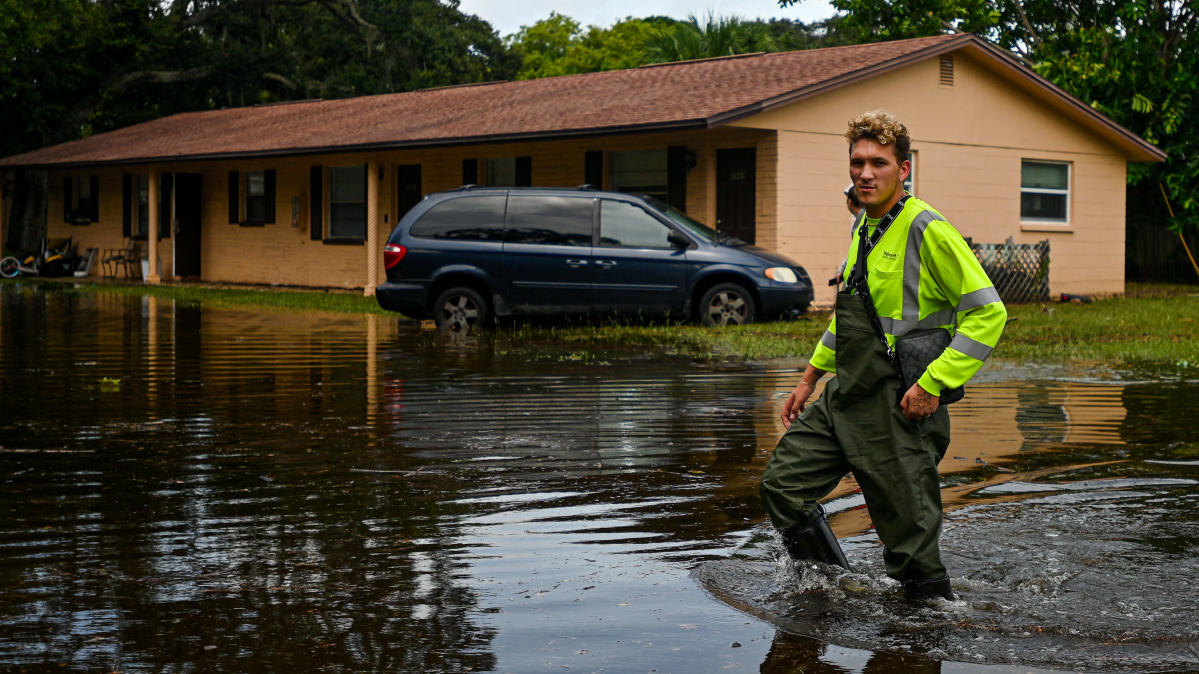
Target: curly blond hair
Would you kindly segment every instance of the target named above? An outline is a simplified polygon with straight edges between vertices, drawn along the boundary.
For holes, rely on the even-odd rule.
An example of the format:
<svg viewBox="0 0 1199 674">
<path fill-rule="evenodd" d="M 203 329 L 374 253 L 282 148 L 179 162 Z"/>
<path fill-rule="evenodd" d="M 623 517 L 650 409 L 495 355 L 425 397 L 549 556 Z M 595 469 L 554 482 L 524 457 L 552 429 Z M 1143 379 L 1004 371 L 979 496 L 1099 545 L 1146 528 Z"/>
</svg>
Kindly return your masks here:
<svg viewBox="0 0 1199 674">
<path fill-rule="evenodd" d="M 849 143 L 850 152 L 857 140 L 864 138 L 872 139 L 882 145 L 891 145 L 899 163 L 904 161 L 910 151 L 911 141 L 907 128 L 900 120 L 887 112 L 876 110 L 864 113 L 849 121 L 845 136 Z"/>
</svg>

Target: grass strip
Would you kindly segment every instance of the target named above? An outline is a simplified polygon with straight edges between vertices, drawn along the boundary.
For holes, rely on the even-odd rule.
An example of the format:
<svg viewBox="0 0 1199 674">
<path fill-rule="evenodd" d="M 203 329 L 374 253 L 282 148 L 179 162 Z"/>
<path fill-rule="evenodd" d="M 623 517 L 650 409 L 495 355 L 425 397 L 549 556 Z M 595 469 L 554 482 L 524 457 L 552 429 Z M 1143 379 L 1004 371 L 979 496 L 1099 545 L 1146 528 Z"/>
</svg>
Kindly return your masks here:
<svg viewBox="0 0 1199 674">
<path fill-rule="evenodd" d="M 992 358 L 1018 362 L 1063 363 L 1095 362 L 1110 365 L 1166 365 L 1199 369 L 1199 285 L 1129 284 L 1125 295 L 1083 303 L 1047 303 L 1008 305 L 1009 323 Z M 598 354 L 647 353 L 701 360 L 733 360 L 762 361 L 782 359 L 806 360 L 828 324 L 830 313 L 817 311 L 795 320 L 713 328 L 684 324 L 600 320 L 589 323 L 532 323 L 524 321 L 503 323 L 487 337 L 505 345 L 505 352 L 520 358 L 527 347 L 559 344 L 578 352 L 594 351 Z M 380 308 L 374 298 L 353 291 L 228 287 L 181 284 L 68 284 L 75 291 L 158 296 L 184 302 L 284 310 L 368 313 L 397 316 Z"/>
</svg>

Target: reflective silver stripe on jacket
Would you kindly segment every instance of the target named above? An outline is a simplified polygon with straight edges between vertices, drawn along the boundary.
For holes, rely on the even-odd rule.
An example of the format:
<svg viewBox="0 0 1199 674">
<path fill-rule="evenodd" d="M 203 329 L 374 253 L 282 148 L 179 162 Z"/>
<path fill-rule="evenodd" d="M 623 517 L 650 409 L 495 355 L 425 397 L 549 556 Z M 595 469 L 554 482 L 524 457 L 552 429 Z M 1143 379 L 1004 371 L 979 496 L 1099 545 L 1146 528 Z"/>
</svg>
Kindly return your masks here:
<svg viewBox="0 0 1199 674">
<path fill-rule="evenodd" d="M 836 335 L 830 330 L 826 330 L 820 341 L 821 345 L 822 344 L 831 350 L 836 350 Z"/>
<path fill-rule="evenodd" d="M 979 361 L 985 361 L 989 356 L 992 351 L 992 347 L 977 341 L 959 332 L 954 336 L 948 347 L 952 348 Z"/>
<path fill-rule="evenodd" d="M 980 307 L 996 302 L 1000 302 L 1001 299 L 997 291 L 992 285 L 961 296 L 959 303 L 956 310 L 961 312 Z"/>
<path fill-rule="evenodd" d="M 902 320 L 895 323 L 894 328 L 890 333 L 898 337 L 911 330 L 923 327 L 919 317 L 919 307 L 921 259 L 920 255 L 926 228 L 934 220 L 944 220 L 931 210 L 923 210 L 912 219 L 909 229 L 904 262 L 903 281 Z M 954 316 L 951 315 L 948 321 L 934 323 L 929 328 L 954 322 Z M 926 317 L 926 323 L 932 316 Z"/>
</svg>

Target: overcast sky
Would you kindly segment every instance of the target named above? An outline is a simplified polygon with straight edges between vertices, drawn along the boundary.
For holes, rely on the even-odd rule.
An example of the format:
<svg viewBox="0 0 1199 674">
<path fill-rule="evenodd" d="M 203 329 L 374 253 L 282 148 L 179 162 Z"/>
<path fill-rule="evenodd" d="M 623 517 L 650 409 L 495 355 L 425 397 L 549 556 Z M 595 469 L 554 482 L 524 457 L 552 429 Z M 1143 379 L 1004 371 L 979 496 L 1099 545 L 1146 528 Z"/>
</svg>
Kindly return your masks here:
<svg viewBox="0 0 1199 674">
<path fill-rule="evenodd" d="M 475 14 L 486 20 L 503 36 L 517 32 L 522 26 L 530 25 L 549 16 L 552 11 L 570 17 L 585 27 L 592 25 L 607 27 L 626 17 L 644 18 L 648 16 L 663 15 L 678 19 L 686 19 L 691 13 L 703 19 L 710 12 L 721 18 L 734 15 L 744 19 L 773 18 L 784 18 L 809 22 L 830 17 L 836 12 L 826 0 L 805 0 L 786 8 L 780 8 L 776 0 L 725 0 L 717 5 L 708 5 L 687 0 L 460 0 L 460 10 L 468 14 Z"/>
</svg>

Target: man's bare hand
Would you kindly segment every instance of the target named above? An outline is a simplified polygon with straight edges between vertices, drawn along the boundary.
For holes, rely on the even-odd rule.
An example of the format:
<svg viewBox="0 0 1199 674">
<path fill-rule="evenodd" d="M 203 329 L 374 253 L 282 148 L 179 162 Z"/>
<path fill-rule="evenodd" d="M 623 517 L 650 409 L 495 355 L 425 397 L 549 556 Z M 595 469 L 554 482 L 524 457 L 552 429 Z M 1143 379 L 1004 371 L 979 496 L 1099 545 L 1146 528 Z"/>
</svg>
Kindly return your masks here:
<svg viewBox="0 0 1199 674">
<path fill-rule="evenodd" d="M 814 391 L 815 385 L 801 381 L 788 396 L 784 403 L 782 413 L 780 417 L 784 426 L 789 429 L 792 423 L 806 407 L 806 403 Z"/>
<path fill-rule="evenodd" d="M 918 383 L 913 385 L 902 398 L 900 406 L 904 416 L 910 420 L 917 421 L 922 420 L 933 414 L 938 408 L 940 403 L 939 398 L 926 391 Z"/>
</svg>

